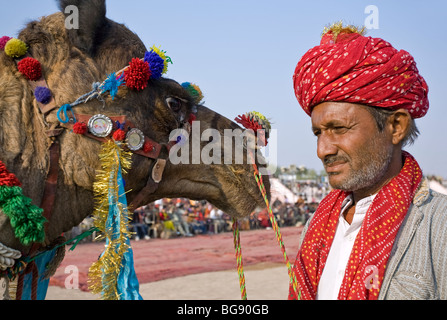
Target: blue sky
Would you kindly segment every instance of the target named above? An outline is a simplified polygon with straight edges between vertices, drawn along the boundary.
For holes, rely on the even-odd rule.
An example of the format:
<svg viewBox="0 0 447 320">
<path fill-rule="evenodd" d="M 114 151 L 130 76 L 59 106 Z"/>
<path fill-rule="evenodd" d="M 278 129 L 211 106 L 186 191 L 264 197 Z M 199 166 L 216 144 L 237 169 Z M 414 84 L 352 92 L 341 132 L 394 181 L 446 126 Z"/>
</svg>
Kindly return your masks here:
<svg viewBox="0 0 447 320">
<path fill-rule="evenodd" d="M 447 105 L 442 96 L 447 90 L 447 63 L 447 33 L 444 28 L 447 18 L 447 2 L 442 0 L 421 1 L 411 0 L 368 0 L 322 0 L 318 1 L 284 0 L 267 1 L 261 0 L 229 0 L 221 1 L 189 0 L 154 1 L 140 0 L 108 0 L 107 5 L 107 17 L 123 24 L 139 35 L 147 47 L 154 45 L 160 46 L 172 57 L 174 64 L 170 66 L 167 76 L 180 82 L 194 82 L 200 86 L 205 96 L 206 106 L 231 119 L 248 111 L 256 110 L 271 119 L 273 128 L 278 130 L 277 163 L 284 166 L 292 164 L 301 165 L 322 171 L 322 165 L 316 154 L 316 140 L 310 129 L 310 119 L 301 109 L 294 96 L 292 84 L 293 71 L 301 56 L 309 49 L 318 44 L 324 26 L 342 20 L 351 24 L 362 25 L 369 14 L 365 14 L 365 8 L 369 5 L 375 5 L 379 11 L 379 30 L 368 30 L 368 35 L 385 39 L 398 49 L 407 50 L 414 56 L 420 71 L 429 85 L 430 109 L 426 117 L 417 121 L 421 134 L 415 145 L 407 148 L 416 158 L 426 174 L 434 174 L 447 178 L 447 123 Z M 26 22 L 57 11 L 56 1 L 51 0 L 2 1 L 2 10 L 0 14 L 0 28 L 2 35 L 15 36 Z"/>
</svg>

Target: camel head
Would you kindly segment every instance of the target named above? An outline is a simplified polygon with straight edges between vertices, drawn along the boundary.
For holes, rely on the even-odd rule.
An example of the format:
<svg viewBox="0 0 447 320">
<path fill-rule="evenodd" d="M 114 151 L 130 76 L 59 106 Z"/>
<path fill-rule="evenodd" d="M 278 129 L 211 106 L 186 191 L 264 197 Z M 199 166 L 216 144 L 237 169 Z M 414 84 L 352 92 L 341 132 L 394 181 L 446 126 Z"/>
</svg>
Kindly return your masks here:
<svg viewBox="0 0 447 320">
<path fill-rule="evenodd" d="M 134 90 L 122 86 L 115 97 L 105 96 L 103 101 L 95 99 L 72 108 L 76 114 L 93 115 L 102 114 L 108 117 L 124 116 L 149 139 L 161 145 L 168 145 L 174 133 L 174 140 L 182 134 L 175 136 L 175 132 L 186 132 L 181 148 L 176 154 L 189 150 L 183 161 L 174 163 L 167 148 L 162 148 L 159 156 L 166 160 L 158 186 L 149 192 L 141 193 L 150 180 L 157 160 L 137 154 L 132 155 L 132 169 L 125 175 L 128 203 L 146 204 L 161 198 L 183 197 L 198 200 L 207 200 L 233 217 L 246 217 L 258 206 L 265 206 L 264 201 L 253 175 L 254 169 L 247 152 L 242 155 L 243 162 L 235 162 L 237 145 L 224 149 L 228 142 L 225 137 L 226 132 L 241 130 L 238 125 L 201 104 L 181 85 L 173 80 L 162 77 L 156 80 L 150 79 L 146 88 L 142 90 Z M 126 67 L 133 58 L 143 58 L 147 50 L 140 38 L 123 25 L 106 18 L 105 0 L 60 0 L 59 4 L 61 11 L 28 24 L 17 37 L 27 44 L 29 53 L 41 63 L 43 74 L 58 106 L 73 102 L 79 97 L 92 90 L 92 83 L 104 81 L 109 75 Z M 43 185 L 47 174 L 49 138 L 45 137 L 45 129 L 61 127 L 55 109 L 44 117 L 37 108 L 35 98 L 29 84 L 18 71 L 13 60 L 0 51 L 0 158 L 13 173 L 22 181 L 24 194 L 32 199 L 37 206 L 41 201 Z M 92 212 L 93 204 L 92 186 L 100 163 L 98 155 L 101 149 L 101 143 L 66 129 L 58 138 L 60 143 L 59 178 L 56 200 L 47 233 L 48 242 L 79 223 Z M 210 129 L 213 133 L 214 143 L 221 141 L 220 146 L 214 148 L 214 162 L 206 163 L 194 152 L 210 146 Z M 67 29 L 65 8 L 73 4 L 79 11 L 79 29 Z M 0 242 L 15 247 L 9 238 L 11 233 L 0 214 Z M 264 183 L 269 194 L 268 177 L 264 175 Z M 179 144 L 172 144 L 171 153 Z M 261 158 L 256 154 L 256 161 Z"/>
</svg>

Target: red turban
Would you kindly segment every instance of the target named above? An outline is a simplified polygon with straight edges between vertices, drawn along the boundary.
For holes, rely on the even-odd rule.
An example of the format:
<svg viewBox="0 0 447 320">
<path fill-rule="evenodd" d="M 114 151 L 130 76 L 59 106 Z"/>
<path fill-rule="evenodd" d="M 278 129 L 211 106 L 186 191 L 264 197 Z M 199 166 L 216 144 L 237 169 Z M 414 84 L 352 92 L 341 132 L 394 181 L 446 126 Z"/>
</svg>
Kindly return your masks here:
<svg viewBox="0 0 447 320">
<path fill-rule="evenodd" d="M 334 34 L 331 30 L 322 37 L 321 44 L 308 51 L 299 62 L 294 73 L 294 89 L 298 101 L 306 113 L 310 116 L 313 107 L 324 102 L 348 102 L 396 110 L 402 108 L 407 109 L 413 118 L 423 117 L 427 112 L 429 107 L 428 94 L 428 87 L 425 81 L 419 73 L 413 58 L 409 53 L 403 50 L 399 51 L 394 48 L 387 42 L 379 38 L 366 37 L 361 34 L 344 30 L 339 34 Z"/>
</svg>

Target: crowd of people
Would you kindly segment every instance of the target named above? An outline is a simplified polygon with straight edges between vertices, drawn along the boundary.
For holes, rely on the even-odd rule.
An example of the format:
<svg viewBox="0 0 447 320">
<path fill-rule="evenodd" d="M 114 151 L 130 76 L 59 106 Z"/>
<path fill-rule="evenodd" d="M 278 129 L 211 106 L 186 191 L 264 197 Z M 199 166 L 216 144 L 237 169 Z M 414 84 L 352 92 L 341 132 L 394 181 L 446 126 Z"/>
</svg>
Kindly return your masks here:
<svg viewBox="0 0 447 320">
<path fill-rule="evenodd" d="M 158 238 L 167 239 L 177 237 L 191 237 L 201 234 L 215 234 L 225 232 L 232 232 L 232 218 L 221 210 L 206 201 L 196 201 L 180 199 L 162 199 L 141 207 L 134 211 L 131 217 L 130 226 L 132 235 L 132 239 L 137 241 Z M 275 201 L 272 205 L 272 211 L 280 227 L 289 226 L 297 226 L 304 224 L 317 207 L 317 203 L 307 203 L 301 198 L 295 203 L 283 203 L 279 201 Z M 252 230 L 272 227 L 268 211 L 265 207 L 264 209 L 259 209 L 252 213 L 249 218 L 239 221 L 239 226 L 241 230 Z M 81 225 L 71 230 L 72 236 L 76 236 L 89 229 L 93 226 L 93 221 L 90 216 L 83 221 Z M 88 238 L 84 240 L 88 242 L 95 238 L 95 233 Z"/>
<path fill-rule="evenodd" d="M 171 238 L 177 236 L 182 236 L 189 237 L 199 234 L 216 233 L 225 232 L 231 230 L 231 219 L 220 210 L 205 201 L 193 201 L 186 199 L 162 199 L 139 208 L 134 211 L 131 225 L 135 236 L 135 240 L 155 238 Z"/>
<path fill-rule="evenodd" d="M 134 239 L 138 241 L 142 239 L 161 238 L 165 239 L 180 236 L 189 237 L 201 234 L 214 234 L 232 231 L 232 218 L 221 210 L 206 201 L 193 201 L 186 199 L 163 199 L 142 207 L 135 210 L 131 224 L 134 235 Z M 272 206 L 272 211 L 280 227 L 287 226 L 295 226 L 305 224 L 307 220 L 316 209 L 318 203 L 307 203 L 301 198 L 295 203 L 283 203 L 276 201 Z M 254 211 L 248 219 L 240 220 L 240 228 L 243 230 L 249 230 L 267 228 L 272 228 L 270 217 L 267 208 Z"/>
<path fill-rule="evenodd" d="M 225 232 L 232 232 L 233 219 L 224 212 L 206 201 L 195 201 L 183 198 L 175 199 L 162 199 L 138 208 L 131 214 L 130 224 L 132 239 L 137 241 L 158 238 L 167 239 L 177 237 L 190 237 L 201 234 L 215 234 Z M 297 197 L 297 202 L 273 200 L 272 211 L 280 228 L 284 227 L 304 225 L 318 206 L 321 199 L 328 191 L 326 184 L 321 184 L 302 182 L 298 182 L 290 188 Z M 240 230 L 251 230 L 273 228 L 267 208 L 259 208 L 247 218 L 239 221 Z M 72 236 L 76 236 L 93 227 L 93 219 L 89 217 L 71 231 Z M 95 237 L 94 233 L 83 241 L 91 242 Z"/>
</svg>

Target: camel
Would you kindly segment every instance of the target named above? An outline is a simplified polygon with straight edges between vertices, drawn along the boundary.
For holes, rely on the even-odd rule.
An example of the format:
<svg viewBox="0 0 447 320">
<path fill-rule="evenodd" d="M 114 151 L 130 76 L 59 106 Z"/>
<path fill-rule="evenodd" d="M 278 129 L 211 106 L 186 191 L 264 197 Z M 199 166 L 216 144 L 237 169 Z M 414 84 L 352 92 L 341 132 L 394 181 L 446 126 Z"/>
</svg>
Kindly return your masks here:
<svg viewBox="0 0 447 320">
<path fill-rule="evenodd" d="M 51 218 L 48 222 L 42 247 L 51 245 L 60 235 L 78 225 L 92 213 L 94 207 L 93 188 L 96 172 L 100 167 L 99 153 L 102 143 L 65 129 L 56 137 L 51 138 L 46 135 L 48 128 L 57 129 L 61 128 L 55 109 L 44 116 L 39 109 L 29 83 L 19 71 L 13 59 L 0 50 L 0 159 L 6 166 L 22 183 L 23 194 L 31 199 L 38 207 L 42 202 L 43 192 L 50 165 L 49 148 L 53 139 L 57 139 L 60 145 L 57 186 Z M 91 90 L 92 83 L 104 80 L 108 75 L 123 68 L 135 57 L 142 58 L 147 50 L 141 39 L 126 27 L 107 18 L 105 0 L 60 0 L 59 5 L 61 11 L 31 22 L 20 32 L 18 38 L 27 44 L 29 54 L 40 62 L 44 76 L 58 106 L 75 101 L 79 97 Z M 264 206 L 264 200 L 253 177 L 253 166 L 247 162 L 243 164 L 171 164 L 168 158 L 159 185 L 150 192 L 140 193 L 151 178 L 151 170 L 156 160 L 134 153 L 130 171 L 124 176 L 129 204 L 138 198 L 138 203 L 146 204 L 162 198 L 187 198 L 195 200 L 206 200 L 235 218 L 247 217 L 258 206 Z M 122 87 L 115 98 L 107 97 L 105 101 L 93 100 L 77 106 L 75 111 L 80 114 L 116 116 L 125 116 L 150 139 L 161 144 L 168 143 L 170 133 L 188 119 L 191 113 L 195 113 L 196 121 L 200 121 L 200 130 L 215 129 L 223 134 L 225 129 L 240 129 L 239 125 L 201 104 L 196 104 L 187 91 L 176 81 L 163 77 L 156 80 L 150 79 L 147 88 L 138 92 Z M 31 248 L 18 241 L 7 217 L 0 210 L 0 243 L 26 255 Z M 66 29 L 64 9 L 69 5 L 75 5 L 79 10 L 79 29 Z M 269 195 L 268 176 L 264 178 L 266 189 Z"/>
</svg>

